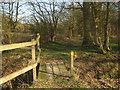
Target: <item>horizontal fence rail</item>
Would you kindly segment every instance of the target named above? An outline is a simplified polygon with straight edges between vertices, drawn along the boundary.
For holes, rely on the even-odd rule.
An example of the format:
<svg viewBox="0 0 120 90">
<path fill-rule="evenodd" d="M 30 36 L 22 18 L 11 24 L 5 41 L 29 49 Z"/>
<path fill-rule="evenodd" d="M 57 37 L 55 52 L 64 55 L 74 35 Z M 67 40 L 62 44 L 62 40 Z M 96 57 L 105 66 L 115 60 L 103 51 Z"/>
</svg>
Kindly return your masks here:
<svg viewBox="0 0 120 90">
<path fill-rule="evenodd" d="M 36 63 L 34 64 L 33 64 L 20 70 L 8 75 L 1 78 L 0 79 L 0 84 L 2 84 L 17 77 L 18 76 L 25 73 L 26 72 L 36 67 L 37 65 L 37 63 Z"/>
<path fill-rule="evenodd" d="M 29 46 L 36 45 L 36 41 L 32 42 L 29 42 L 19 43 L 7 45 L 1 45 L 0 47 L 0 51 L 10 50 L 20 48 Z"/>
<path fill-rule="evenodd" d="M 32 61 L 35 63 L 31 65 L 24 68 L 13 73 L 8 75 L 1 78 L 0 79 L 0 85 L 5 83 L 6 82 L 11 80 L 22 74 L 24 74 L 26 72 L 31 70 L 32 68 L 33 70 L 33 80 L 36 80 L 36 68 L 39 62 L 40 58 L 40 43 L 39 45 L 40 36 L 41 35 L 37 34 L 37 38 L 35 41 L 34 39 L 30 42 L 18 43 L 6 45 L 1 45 L 0 48 L 0 52 L 4 51 L 9 50 L 20 48 L 22 48 L 30 46 L 32 47 L 31 50 L 32 48 L 31 52 L 32 50 Z M 35 58 L 35 45 L 37 45 L 37 48 L 39 52 L 38 51 L 37 61 Z"/>
</svg>

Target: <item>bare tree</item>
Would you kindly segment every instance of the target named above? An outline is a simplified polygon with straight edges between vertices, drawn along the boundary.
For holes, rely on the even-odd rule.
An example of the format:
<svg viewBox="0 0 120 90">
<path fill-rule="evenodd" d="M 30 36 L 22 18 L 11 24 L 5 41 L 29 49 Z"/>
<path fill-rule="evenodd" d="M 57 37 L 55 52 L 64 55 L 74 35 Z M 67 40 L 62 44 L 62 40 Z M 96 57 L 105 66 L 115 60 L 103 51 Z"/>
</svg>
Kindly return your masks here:
<svg viewBox="0 0 120 90">
<path fill-rule="evenodd" d="M 65 3 L 63 3 L 59 6 L 57 3 L 53 2 L 45 3 L 47 2 L 39 2 L 36 0 L 36 2 L 30 2 L 30 4 L 35 12 L 34 12 L 33 16 L 36 22 L 39 23 L 41 22 L 45 24 L 46 26 L 47 27 L 48 27 L 49 36 L 51 41 L 54 41 L 57 28 L 58 23 L 60 16 L 61 13 L 64 8 Z"/>
<path fill-rule="evenodd" d="M 1 19 L 5 19 L 3 21 L 3 28 L 7 33 L 8 31 L 8 43 L 12 43 L 12 36 L 11 32 L 14 31 L 15 28 L 18 22 L 18 18 L 19 12 L 18 14 L 19 10 L 18 11 L 19 7 L 19 2 L 12 2 L 8 1 L 10 2 L 5 2 L 1 3 L 2 5 L 3 15 L 2 16 L 3 18 Z"/>
</svg>

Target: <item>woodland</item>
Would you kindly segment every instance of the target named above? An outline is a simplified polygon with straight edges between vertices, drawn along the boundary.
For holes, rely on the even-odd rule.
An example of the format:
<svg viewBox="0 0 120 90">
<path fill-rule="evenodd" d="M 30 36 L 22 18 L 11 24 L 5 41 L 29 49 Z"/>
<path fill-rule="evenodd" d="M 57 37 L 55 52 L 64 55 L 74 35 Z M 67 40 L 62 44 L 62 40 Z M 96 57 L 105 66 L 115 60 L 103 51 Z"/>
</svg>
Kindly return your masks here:
<svg viewBox="0 0 120 90">
<path fill-rule="evenodd" d="M 68 71 L 70 68 L 69 64 L 70 58 L 70 52 L 74 50 L 74 66 L 75 70 L 74 72 L 77 76 L 73 79 L 66 77 L 55 77 L 52 83 L 47 79 L 42 79 L 38 82 L 37 80 L 35 84 L 31 83 L 32 81 L 28 79 L 26 81 L 25 77 L 30 77 L 31 72 L 29 72 L 12 80 L 11 82 L 9 81 L 2 85 L 3 89 L 10 88 L 119 88 L 120 79 L 119 78 L 119 69 L 118 67 L 120 62 L 119 59 L 119 25 L 119 21 L 120 9 L 119 2 L 51 2 L 48 0 L 48 2 L 42 2 L 35 0 L 36 1 L 26 2 L 19 1 L 17 2 L 0 2 L 1 9 L 0 16 L 2 22 L 2 26 L 0 32 L 1 44 L 4 45 L 32 41 L 30 40 L 36 38 L 38 33 L 40 34 L 40 41 L 41 55 L 40 59 L 42 64 L 46 63 L 63 61 Z M 17 49 L 13 50 L 7 51 L 2 52 L 2 66 L 3 76 L 7 75 L 24 67 L 30 64 L 29 60 L 31 57 L 31 51 L 26 49 Z"/>
</svg>

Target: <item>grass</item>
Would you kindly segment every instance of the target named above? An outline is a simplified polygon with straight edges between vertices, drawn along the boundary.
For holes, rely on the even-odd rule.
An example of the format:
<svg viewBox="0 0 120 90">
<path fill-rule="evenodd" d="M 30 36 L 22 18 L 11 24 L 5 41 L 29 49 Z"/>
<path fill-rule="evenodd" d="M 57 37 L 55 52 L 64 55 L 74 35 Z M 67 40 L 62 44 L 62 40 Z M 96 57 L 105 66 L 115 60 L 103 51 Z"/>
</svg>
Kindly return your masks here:
<svg viewBox="0 0 120 90">
<path fill-rule="evenodd" d="M 112 58 L 114 57 L 114 56 L 110 54 L 108 55 L 104 55 L 96 53 L 96 49 L 94 48 L 82 48 L 82 46 L 80 45 L 73 45 L 69 43 L 56 41 L 54 42 L 50 42 L 42 44 L 41 45 L 41 61 L 42 59 L 49 60 L 63 60 L 65 62 L 69 62 L 70 60 L 70 53 L 71 51 L 75 51 L 81 55 L 82 56 L 82 54 L 86 55 L 81 58 L 81 61 L 79 59 L 76 63 L 75 61 L 75 65 L 78 61 L 79 65 L 81 63 L 81 65 L 80 65 L 77 66 L 81 68 L 78 70 L 84 69 L 79 73 L 84 73 L 82 74 L 86 77 L 88 76 L 85 76 L 89 69 L 93 71 L 94 71 L 94 69 L 98 72 L 98 78 L 105 79 L 110 78 L 108 79 L 114 78 L 118 78 L 117 73 L 117 68 L 118 60 Z M 15 49 L 17 50 L 12 50 L 12 54 L 11 51 L 7 51 L 2 55 L 5 55 L 7 57 L 14 56 L 18 59 L 21 60 L 23 58 L 27 58 L 31 59 L 31 50 L 25 50 L 23 51 L 19 49 Z M 85 88 L 87 87 L 83 85 L 82 82 L 75 81 L 71 80 L 67 81 L 67 80 L 56 79 L 55 82 L 62 86 L 60 87 L 65 87 L 67 86 L 71 88 Z M 118 44 L 114 43 L 110 43 L 110 47 L 111 46 L 114 53 L 118 52 Z M 42 81 L 38 83 L 37 84 L 32 86 L 37 87 L 39 86 L 39 83 L 43 83 Z M 41 74 L 39 77 L 45 78 L 45 74 Z M 98 87 L 100 85 L 94 84 L 93 88 L 94 87 Z M 22 64 L 24 63 L 19 63 L 20 66 L 24 65 Z M 101 69 L 97 71 L 96 67 L 97 68 Z M 17 62 L 13 60 L 11 63 L 13 64 L 12 62 Z M 103 60 L 100 60 L 102 57 L 103 59 Z M 52 87 L 48 85 L 47 87 Z M 90 54 L 85 54 L 85 53 L 89 53 Z M 83 62 L 84 64 L 82 67 Z M 68 84 L 73 83 L 70 85 Z M 104 59 L 103 56 L 104 57 L 106 58 Z M 93 58 L 94 60 L 91 59 Z M 5 61 L 8 62 L 10 61 Z M 94 64 L 89 64 L 92 63 Z M 19 57 L 20 55 L 20 59 Z M 47 82 L 46 80 L 45 82 Z M 82 77 L 81 78 L 82 80 Z M 82 61 L 82 63 L 81 62 Z"/>
<path fill-rule="evenodd" d="M 74 45 L 67 43 L 63 43 L 62 41 L 62 43 L 57 41 L 55 42 L 50 42 L 42 44 L 41 43 L 41 48 L 42 48 L 46 49 L 43 51 L 56 51 L 60 53 L 60 52 L 65 53 L 67 53 L 71 51 L 84 52 L 94 52 L 95 50 L 95 48 L 84 49 L 81 45 Z"/>
<path fill-rule="evenodd" d="M 71 51 L 75 51 L 80 54 L 82 58 L 81 59 L 81 61 L 77 60 L 79 61 L 75 62 L 75 64 L 77 63 L 82 64 L 77 66 L 81 68 L 79 69 L 80 71 L 83 67 L 83 70 L 79 73 L 82 73 L 87 80 L 89 80 L 88 84 L 90 81 L 91 83 L 91 79 L 88 77 L 92 77 L 94 82 L 94 79 L 98 79 L 97 83 L 98 81 L 99 83 L 99 79 L 117 79 L 118 77 L 117 73 L 118 69 L 117 71 L 117 66 L 119 62 L 120 61 L 115 58 L 117 58 L 117 54 L 116 51 L 118 51 L 118 44 L 114 43 L 110 43 L 111 49 L 112 47 L 112 52 L 109 54 L 105 55 L 97 53 L 96 52 L 96 48 L 82 48 L 82 46 L 80 45 L 73 45 L 68 43 L 56 41 L 57 42 L 51 42 L 45 43 L 41 45 L 42 51 L 41 56 L 42 56 L 47 60 L 53 60 L 57 59 L 58 60 L 62 60 L 66 62 L 70 61 L 70 53 Z M 86 86 L 84 86 L 80 81 L 80 83 L 76 81 L 77 82 L 73 81 L 66 81 L 60 79 L 55 81 L 58 83 L 63 87 L 67 86 L 68 85 L 68 87 L 73 88 L 86 88 Z M 92 84 L 91 87 L 103 87 L 98 83 L 96 84 Z M 69 82 L 73 82 L 73 84 L 69 86 L 68 84 L 71 83 Z M 86 75 L 89 71 L 90 73 L 91 74 Z M 81 74 L 81 79 L 83 79 L 84 80 L 82 75 Z M 84 54 L 83 58 L 82 55 L 82 54 Z M 95 76 L 96 78 L 93 78 Z M 85 82 L 87 82 L 86 79 Z M 111 82 L 110 82 L 111 84 L 113 83 Z"/>
<path fill-rule="evenodd" d="M 63 43 L 62 41 L 62 43 L 57 41 L 55 42 L 50 42 L 42 44 L 41 45 L 42 51 L 41 56 L 46 57 L 45 59 L 53 59 L 51 60 L 56 59 L 63 59 L 67 60 L 70 56 L 70 52 L 73 51 L 80 53 L 91 52 L 95 52 L 96 51 L 95 48 L 85 49 L 81 47 L 83 46 L 79 45 L 74 45 L 67 43 Z"/>
<path fill-rule="evenodd" d="M 67 43 L 63 42 L 65 43 L 57 41 L 55 42 L 50 42 L 42 44 L 41 45 L 42 51 L 41 56 L 46 57 L 44 59 L 54 60 L 57 59 L 68 60 L 68 59 L 70 56 L 70 52 L 73 51 L 77 52 L 78 53 L 96 53 L 96 49 L 97 48 L 91 47 L 93 48 L 84 48 L 80 45 L 74 45 Z M 117 50 L 118 52 L 118 44 L 113 43 L 109 44 L 111 45 L 112 49 L 114 52 L 115 54 Z M 102 55 L 97 53 L 98 54 L 92 54 L 90 55 L 94 57 L 97 56 L 102 56 Z"/>
<path fill-rule="evenodd" d="M 62 54 L 66 54 L 66 55 L 72 51 L 78 52 L 79 53 L 83 53 L 87 52 L 90 53 L 88 52 L 92 53 L 96 53 L 97 52 L 95 47 L 86 48 L 88 47 L 84 48 L 80 45 L 74 45 L 67 43 L 60 42 L 56 41 L 57 42 L 49 42 L 41 45 L 42 48 L 44 48 L 43 51 L 45 51 L 49 52 L 50 50 L 50 52 L 54 51 L 55 53 Z M 110 44 L 111 52 L 117 53 L 116 52 L 118 53 L 119 49 L 118 51 L 119 47 L 118 49 L 118 44 L 117 43 L 113 43 L 111 42 Z"/>
<path fill-rule="evenodd" d="M 116 43 L 110 43 L 110 45 L 112 49 L 114 52 L 118 52 L 119 54 L 118 50 L 119 52 L 119 45 Z"/>
<path fill-rule="evenodd" d="M 79 37 L 72 37 L 71 40 L 83 40 L 83 38 Z"/>
</svg>

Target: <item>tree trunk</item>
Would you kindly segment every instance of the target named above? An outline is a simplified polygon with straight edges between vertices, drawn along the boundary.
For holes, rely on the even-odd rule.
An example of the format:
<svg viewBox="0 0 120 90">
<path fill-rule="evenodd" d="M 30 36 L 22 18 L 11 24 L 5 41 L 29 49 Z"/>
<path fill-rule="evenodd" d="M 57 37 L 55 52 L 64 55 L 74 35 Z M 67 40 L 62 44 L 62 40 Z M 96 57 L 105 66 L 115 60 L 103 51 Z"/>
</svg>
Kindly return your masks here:
<svg viewBox="0 0 120 90">
<path fill-rule="evenodd" d="M 83 2 L 83 12 L 84 26 L 84 37 L 83 41 L 82 46 L 93 46 L 93 43 L 90 30 L 90 4 L 87 2 Z"/>
<path fill-rule="evenodd" d="M 53 28 L 51 25 L 51 29 L 50 32 L 51 30 L 50 37 L 50 41 L 55 41 L 55 36 L 56 26 Z"/>
<path fill-rule="evenodd" d="M 95 16 L 97 16 L 97 12 L 96 7 L 95 7 L 93 2 L 92 2 L 91 15 L 91 21 L 90 19 L 91 23 L 91 29 L 93 33 L 93 37 L 95 46 L 99 46 L 98 47 L 100 46 L 98 39 L 98 33 L 97 29 L 98 31 L 98 26 L 96 21 L 97 17 Z"/>
<path fill-rule="evenodd" d="M 50 37 L 50 41 L 55 41 L 55 35 L 51 34 Z"/>
<path fill-rule="evenodd" d="M 68 34 L 69 32 L 69 38 L 71 39 L 73 35 L 72 30 L 69 30 Z"/>
<path fill-rule="evenodd" d="M 109 18 L 109 12 L 110 4 L 111 3 L 107 2 L 107 8 L 106 21 L 104 31 L 104 49 L 108 51 L 110 50 L 109 45 L 109 32 L 108 28 Z"/>
<path fill-rule="evenodd" d="M 97 48 L 99 53 L 106 54 L 106 52 L 103 47 L 103 45 L 100 37 L 98 37 L 99 43 L 99 47 Z"/>
<path fill-rule="evenodd" d="M 55 39 L 55 37 L 54 32 L 51 32 L 50 37 L 50 41 L 54 41 Z"/>
<path fill-rule="evenodd" d="M 99 16 L 99 12 L 101 8 L 102 7 L 97 5 L 99 4 L 97 3 L 92 2 L 91 5 L 92 3 L 91 10 L 90 16 L 91 14 L 90 18 L 91 17 L 90 19 L 92 20 L 90 20 L 91 24 L 91 29 L 93 36 L 93 40 L 94 44 L 97 49 L 98 52 L 103 54 L 107 53 L 106 52 L 103 47 L 102 40 L 101 42 L 101 38 L 98 34 L 98 31 L 100 27 L 99 24 L 100 19 Z"/>
</svg>

